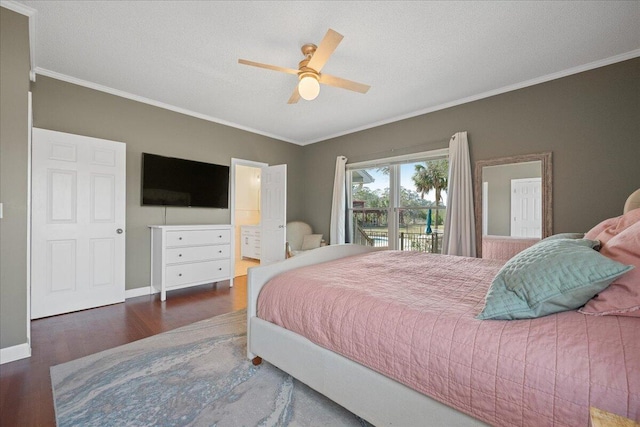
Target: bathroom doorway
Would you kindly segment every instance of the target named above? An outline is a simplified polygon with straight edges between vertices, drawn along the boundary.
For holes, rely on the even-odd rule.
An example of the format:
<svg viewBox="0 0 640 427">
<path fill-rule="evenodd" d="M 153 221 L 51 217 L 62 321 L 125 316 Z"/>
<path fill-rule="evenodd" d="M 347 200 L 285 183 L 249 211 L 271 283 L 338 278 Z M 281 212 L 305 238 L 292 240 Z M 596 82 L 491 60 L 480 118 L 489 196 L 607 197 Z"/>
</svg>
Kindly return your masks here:
<svg viewBox="0 0 640 427">
<path fill-rule="evenodd" d="M 239 159 L 232 159 L 232 202 L 231 219 L 234 226 L 235 240 L 235 277 L 246 275 L 248 268 L 260 265 L 260 187 L 261 169 L 269 164 Z"/>
</svg>

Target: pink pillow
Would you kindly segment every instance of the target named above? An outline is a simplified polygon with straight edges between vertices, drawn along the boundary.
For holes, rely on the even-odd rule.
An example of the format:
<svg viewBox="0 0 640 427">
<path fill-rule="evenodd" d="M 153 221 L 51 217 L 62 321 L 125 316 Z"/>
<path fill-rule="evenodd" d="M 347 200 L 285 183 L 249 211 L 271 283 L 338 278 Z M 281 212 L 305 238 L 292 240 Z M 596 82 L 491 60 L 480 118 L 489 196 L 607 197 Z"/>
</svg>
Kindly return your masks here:
<svg viewBox="0 0 640 427">
<path fill-rule="evenodd" d="M 592 240 L 599 240 L 602 247 L 612 238 L 640 220 L 640 208 L 629 211 L 623 215 L 605 220 L 597 225 L 585 234 L 584 238 Z"/>
<path fill-rule="evenodd" d="M 622 216 L 611 218 L 605 220 L 601 222 L 586 233 L 584 236 L 585 239 L 596 240 L 599 235 L 605 230 L 616 227 L 618 223 Z"/>
<path fill-rule="evenodd" d="M 606 227 L 595 237 L 603 243 L 599 253 L 609 258 L 627 265 L 633 265 L 636 267 L 622 276 L 591 300 L 579 310 L 581 313 L 593 315 L 615 315 L 635 317 L 640 317 L 640 209 L 636 209 L 618 218 L 615 225 Z"/>
</svg>

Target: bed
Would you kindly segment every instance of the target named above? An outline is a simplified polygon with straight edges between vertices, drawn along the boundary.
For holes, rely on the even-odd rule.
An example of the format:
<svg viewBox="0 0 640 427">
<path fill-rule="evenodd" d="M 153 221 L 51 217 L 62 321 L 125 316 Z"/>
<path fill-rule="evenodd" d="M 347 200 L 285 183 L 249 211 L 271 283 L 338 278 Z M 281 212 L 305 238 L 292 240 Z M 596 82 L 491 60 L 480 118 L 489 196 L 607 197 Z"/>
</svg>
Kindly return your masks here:
<svg viewBox="0 0 640 427">
<path fill-rule="evenodd" d="M 568 426 L 589 424 L 589 407 L 593 406 L 634 419 L 640 419 L 640 317 L 616 316 L 588 316 L 572 310 L 535 319 L 510 321 L 476 319 L 492 277 L 502 268 L 504 261 L 378 250 L 361 246 L 338 245 L 324 247 L 277 264 L 249 269 L 248 282 L 248 357 L 256 363 L 263 358 L 373 424 L 402 426 L 419 425 L 471 426 L 476 425 Z M 345 298 L 348 282 L 355 282 L 355 297 Z M 384 270 L 391 271 L 392 283 L 382 277 Z M 365 280 L 368 286 L 358 289 L 357 280 Z M 438 269 L 430 271 L 428 265 L 441 264 Z M 312 319 L 321 322 L 315 328 L 309 324 Z M 424 341 L 422 349 L 409 346 Z M 283 307 L 294 307 L 288 312 L 278 311 Z"/>
</svg>

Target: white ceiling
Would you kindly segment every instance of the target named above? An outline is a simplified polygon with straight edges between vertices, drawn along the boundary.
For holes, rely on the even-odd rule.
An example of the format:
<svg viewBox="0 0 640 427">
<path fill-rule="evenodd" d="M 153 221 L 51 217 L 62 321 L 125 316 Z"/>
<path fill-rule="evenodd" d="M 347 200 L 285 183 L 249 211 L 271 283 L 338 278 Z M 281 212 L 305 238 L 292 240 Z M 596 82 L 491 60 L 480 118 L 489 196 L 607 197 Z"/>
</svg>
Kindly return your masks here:
<svg viewBox="0 0 640 427">
<path fill-rule="evenodd" d="M 15 1 L 36 10 L 34 65 L 37 74 L 52 76 L 301 145 L 360 130 L 619 61 L 640 55 L 640 1 L 603 1 L 410 2 L 364 1 L 267 2 L 249 1 L 46 1 Z M 296 83 L 296 76 L 237 64 L 240 58 L 296 69 L 302 55 L 299 48 L 308 41 L 318 44 L 329 27 L 345 36 L 322 72 L 372 85 L 366 95 L 323 85 L 317 100 L 286 104 Z"/>
</svg>

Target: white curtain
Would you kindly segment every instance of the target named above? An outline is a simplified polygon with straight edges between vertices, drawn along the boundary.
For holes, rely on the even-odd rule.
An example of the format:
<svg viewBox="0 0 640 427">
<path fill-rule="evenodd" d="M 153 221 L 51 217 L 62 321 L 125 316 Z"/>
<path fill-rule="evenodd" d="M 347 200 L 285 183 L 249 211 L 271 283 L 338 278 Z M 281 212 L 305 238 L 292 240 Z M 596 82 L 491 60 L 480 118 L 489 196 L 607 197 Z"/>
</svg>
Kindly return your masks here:
<svg viewBox="0 0 640 427">
<path fill-rule="evenodd" d="M 330 228 L 330 244 L 344 244 L 346 241 L 346 229 L 345 224 L 347 203 L 346 196 L 346 179 L 345 170 L 347 158 L 343 156 L 337 156 L 336 163 L 332 204 Z"/>
<path fill-rule="evenodd" d="M 457 132 L 450 140 L 449 153 L 449 167 L 446 216 L 442 250 L 442 254 L 476 257 L 475 239 L 475 226 L 472 185 L 472 174 L 467 136 L 467 132 Z"/>
</svg>

